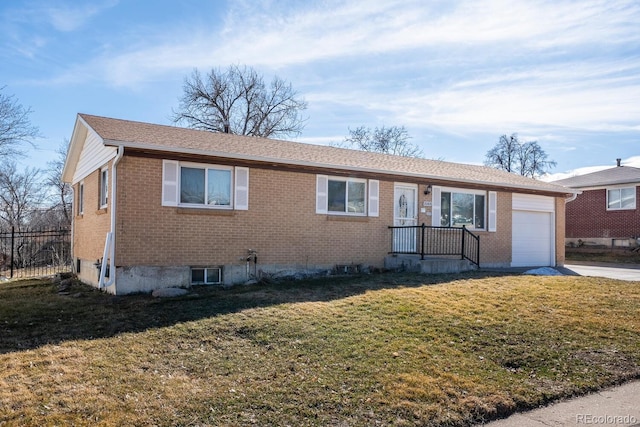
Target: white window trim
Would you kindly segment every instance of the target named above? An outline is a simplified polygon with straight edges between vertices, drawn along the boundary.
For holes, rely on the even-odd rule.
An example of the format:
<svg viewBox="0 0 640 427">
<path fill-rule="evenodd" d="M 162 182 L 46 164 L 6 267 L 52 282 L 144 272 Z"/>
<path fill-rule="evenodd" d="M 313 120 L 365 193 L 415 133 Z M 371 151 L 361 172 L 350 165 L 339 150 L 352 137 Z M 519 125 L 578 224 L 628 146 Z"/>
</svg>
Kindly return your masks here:
<svg viewBox="0 0 640 427">
<path fill-rule="evenodd" d="M 440 197 L 443 192 L 464 194 L 483 195 L 485 200 L 484 207 L 484 228 L 467 227 L 468 230 L 477 231 L 495 231 L 495 228 L 489 226 L 490 215 L 491 208 L 489 205 L 489 192 L 484 190 L 466 189 L 462 188 L 444 187 L 439 187 L 439 194 L 438 198 L 440 199 Z M 440 200 L 438 200 L 438 209 L 440 212 L 437 219 L 440 224 L 441 211 Z M 475 208 L 475 199 L 474 201 L 474 210 Z"/>
<path fill-rule="evenodd" d="M 368 179 L 346 177 L 334 176 L 326 176 L 326 206 L 323 207 L 327 210 L 321 209 L 316 211 L 325 213 L 329 215 L 348 216 L 366 217 L 368 215 L 369 205 L 368 201 L 369 187 Z M 355 182 L 364 183 L 365 187 L 364 190 L 364 212 L 360 213 L 344 211 L 346 212 L 329 211 L 328 204 L 329 198 L 328 189 L 329 181 L 342 181 L 347 183 L 346 187 L 348 190 L 348 182 Z M 348 203 L 348 194 L 346 194 L 347 200 L 344 202 Z"/>
<path fill-rule="evenodd" d="M 379 191 L 380 185 L 379 180 L 369 180 L 368 185 L 368 197 L 367 212 L 368 216 L 373 217 L 379 217 Z"/>
<path fill-rule="evenodd" d="M 99 182 L 99 209 L 107 208 L 108 204 L 109 179 L 109 175 L 108 166 L 107 166 L 100 169 Z"/>
<path fill-rule="evenodd" d="M 496 232 L 497 228 L 497 191 L 489 191 L 488 194 L 489 199 L 487 205 L 488 205 L 488 209 L 487 213 L 488 217 L 486 222 L 488 225 L 487 231 L 492 232 Z"/>
<path fill-rule="evenodd" d="M 616 186 L 614 187 L 608 187 L 605 189 L 606 193 L 606 211 L 622 211 L 635 210 L 637 206 L 637 190 L 636 186 Z M 620 191 L 620 196 L 623 189 L 632 189 L 634 196 L 634 203 L 632 207 L 628 207 L 610 208 L 609 205 L 609 191 L 616 190 Z"/>
<path fill-rule="evenodd" d="M 190 273 L 191 277 L 190 283 L 193 285 L 206 285 L 223 284 L 223 266 L 210 266 L 208 267 L 191 267 Z M 204 282 L 193 282 L 193 270 L 203 270 L 204 278 Z M 218 270 L 218 281 L 207 281 L 207 274 L 208 270 Z"/>
<path fill-rule="evenodd" d="M 486 197 L 487 192 L 486 190 L 468 189 L 463 188 L 445 187 L 439 187 L 442 193 L 443 192 L 447 192 L 464 193 L 478 195 L 485 195 Z"/>
<path fill-rule="evenodd" d="M 236 186 L 234 178 L 234 167 L 230 166 L 213 164 L 188 162 L 178 162 L 177 178 L 178 206 L 181 207 L 207 209 L 234 210 L 235 196 L 234 191 Z M 229 171 L 231 175 L 230 182 L 230 205 L 214 205 L 190 203 L 184 203 L 180 202 L 181 182 L 181 168 L 183 167 L 205 169 L 205 195 L 206 197 L 208 183 L 206 171 L 208 169 L 221 170 L 225 170 Z"/>
<path fill-rule="evenodd" d="M 178 206 L 178 185 L 179 163 L 178 161 L 164 159 L 162 166 L 162 187 L 161 206 L 170 206 L 174 207 Z"/>
<path fill-rule="evenodd" d="M 84 181 L 80 181 L 78 185 L 78 191 L 77 200 L 78 204 L 77 213 L 79 215 L 83 215 L 84 213 Z"/>
<path fill-rule="evenodd" d="M 232 179 L 234 179 L 232 186 L 234 205 L 233 205 L 235 210 L 249 210 L 249 168 L 245 167 L 235 167 L 235 173 Z"/>
</svg>

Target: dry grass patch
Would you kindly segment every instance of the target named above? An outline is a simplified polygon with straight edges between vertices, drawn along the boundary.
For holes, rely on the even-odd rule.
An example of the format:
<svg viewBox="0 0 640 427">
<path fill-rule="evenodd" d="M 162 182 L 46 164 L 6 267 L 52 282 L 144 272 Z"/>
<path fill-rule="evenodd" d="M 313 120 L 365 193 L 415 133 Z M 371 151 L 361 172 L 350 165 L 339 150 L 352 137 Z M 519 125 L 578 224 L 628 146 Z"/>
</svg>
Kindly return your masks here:
<svg viewBox="0 0 640 427">
<path fill-rule="evenodd" d="M 577 277 L 497 276 L 474 273 L 456 276 L 408 276 L 384 275 L 345 279 L 332 279 L 233 289 L 198 288 L 188 297 L 160 301 L 147 296 L 111 297 L 77 284 L 71 296 L 59 296 L 49 282 L 16 282 L 0 286 L 0 424 L 87 425 L 466 425 L 589 391 L 640 376 L 640 283 Z"/>
<path fill-rule="evenodd" d="M 568 263 L 575 262 L 600 262 L 607 263 L 630 264 L 640 264 L 640 252 L 633 250 L 630 248 L 625 249 L 621 248 L 599 248 L 581 247 L 579 248 L 566 248 L 565 256 Z"/>
</svg>

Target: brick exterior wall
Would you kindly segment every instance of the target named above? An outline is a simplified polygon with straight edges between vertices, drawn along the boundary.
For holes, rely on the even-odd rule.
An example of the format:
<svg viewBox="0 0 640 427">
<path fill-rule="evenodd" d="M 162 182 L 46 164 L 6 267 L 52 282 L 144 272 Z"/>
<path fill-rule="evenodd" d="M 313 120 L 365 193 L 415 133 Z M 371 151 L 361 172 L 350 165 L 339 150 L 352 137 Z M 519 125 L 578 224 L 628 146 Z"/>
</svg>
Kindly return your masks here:
<svg viewBox="0 0 640 427">
<path fill-rule="evenodd" d="M 73 249 L 74 257 L 93 262 L 101 258 L 103 254 L 106 234 L 110 231 L 110 212 L 111 206 L 110 193 L 107 208 L 99 209 L 99 184 L 100 170 L 96 170 L 85 178 L 82 182 L 84 186 L 84 198 L 83 215 L 78 215 L 78 193 L 79 183 L 73 186 L 74 200 Z M 95 268 L 93 271 L 86 271 L 86 268 L 81 268 L 81 276 L 91 275 L 91 281 L 96 280 Z M 111 169 L 109 169 L 109 180 L 111 180 Z"/>
<path fill-rule="evenodd" d="M 601 238 L 607 239 L 616 238 L 634 238 L 640 236 L 640 194 L 640 187 L 636 187 L 636 210 L 607 211 L 606 189 L 586 190 L 573 201 L 569 202 L 566 207 L 566 238 L 585 240 Z"/>
<path fill-rule="evenodd" d="M 380 217 L 352 217 L 315 214 L 316 174 L 250 168 L 249 187 L 249 211 L 237 211 L 167 207 L 161 206 L 162 160 L 125 156 L 118 166 L 117 241 L 116 263 L 120 266 L 139 265 L 208 265 L 243 264 L 249 248 L 256 250 L 260 264 L 361 264 L 381 267 L 390 245 L 388 226 L 392 217 L 391 204 L 380 203 Z M 391 200 L 393 196 L 393 182 L 380 182 L 380 200 Z"/>
<path fill-rule="evenodd" d="M 162 175 L 162 160 L 125 156 L 119 165 L 117 245 L 118 253 L 116 261 L 117 265 L 204 265 L 237 264 L 250 248 L 257 250 L 260 263 L 271 264 L 337 264 L 362 263 L 379 267 L 390 248 L 390 233 L 387 227 L 393 223 L 393 181 L 380 181 L 380 217 L 351 217 L 315 214 L 316 174 L 250 168 L 249 211 L 224 211 L 167 207 L 160 206 Z M 478 231 L 481 241 L 481 264 L 509 264 L 511 257 L 512 223 L 511 206 L 511 193 L 499 192 L 497 200 L 497 232 Z M 559 197 L 557 207 L 559 213 L 557 223 L 557 253 L 563 261 L 564 201 Z M 431 195 L 423 195 L 424 183 L 420 183 L 418 206 L 431 199 Z M 431 216 L 419 212 L 418 223 L 431 224 Z"/>
<path fill-rule="evenodd" d="M 497 205 L 496 232 L 474 232 L 480 236 L 480 265 L 499 265 L 504 264 L 509 265 L 511 261 L 512 239 L 512 193 L 498 192 L 497 197 Z"/>
<path fill-rule="evenodd" d="M 156 267 L 229 265 L 243 267 L 249 248 L 257 251 L 258 265 L 296 265 L 302 268 L 323 265 L 330 267 L 339 264 L 360 264 L 373 267 L 382 267 L 391 245 L 391 233 L 388 226 L 393 224 L 394 180 L 380 180 L 380 217 L 357 217 L 316 214 L 316 173 L 249 167 L 249 210 L 218 210 L 161 206 L 162 182 L 162 159 L 124 155 L 118 166 L 116 233 L 116 266 L 126 268 L 140 266 Z M 83 260 L 87 265 L 102 257 L 106 233 L 110 230 L 111 199 L 107 209 L 98 209 L 99 169 L 84 179 L 84 215 L 74 217 L 74 256 Z M 512 193 L 497 192 L 497 232 L 475 231 L 480 237 L 480 266 L 509 266 L 511 260 L 512 222 Z M 557 197 L 556 256 L 559 266 L 564 262 L 564 199 Z M 418 224 L 431 224 L 430 208 L 419 211 L 432 196 L 423 193 L 426 182 L 416 182 L 418 186 Z M 97 275 L 95 270 L 81 274 L 90 278 L 87 282 L 94 283 Z M 74 189 L 77 198 L 77 183 Z"/>
</svg>

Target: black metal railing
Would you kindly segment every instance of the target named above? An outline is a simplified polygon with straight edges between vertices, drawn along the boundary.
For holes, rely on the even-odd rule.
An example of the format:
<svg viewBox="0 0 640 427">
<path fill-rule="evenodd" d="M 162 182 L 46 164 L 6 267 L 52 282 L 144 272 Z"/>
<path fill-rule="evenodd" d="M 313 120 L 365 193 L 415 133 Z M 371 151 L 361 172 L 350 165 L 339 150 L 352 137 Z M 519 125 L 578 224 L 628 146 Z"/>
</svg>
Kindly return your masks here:
<svg viewBox="0 0 640 427">
<path fill-rule="evenodd" d="M 17 278 L 43 276 L 63 272 L 68 272 L 72 270 L 71 237 L 70 229 L 65 229 L 17 230 L 13 228 L 9 230 L 0 230 L 0 276 L 7 278 Z"/>
<path fill-rule="evenodd" d="M 390 226 L 391 234 L 391 254 L 416 254 L 421 256 L 421 259 L 428 255 L 443 256 L 459 256 L 479 266 L 479 236 L 475 235 L 464 226 L 458 227 L 428 226 L 424 224 L 413 226 Z"/>
</svg>

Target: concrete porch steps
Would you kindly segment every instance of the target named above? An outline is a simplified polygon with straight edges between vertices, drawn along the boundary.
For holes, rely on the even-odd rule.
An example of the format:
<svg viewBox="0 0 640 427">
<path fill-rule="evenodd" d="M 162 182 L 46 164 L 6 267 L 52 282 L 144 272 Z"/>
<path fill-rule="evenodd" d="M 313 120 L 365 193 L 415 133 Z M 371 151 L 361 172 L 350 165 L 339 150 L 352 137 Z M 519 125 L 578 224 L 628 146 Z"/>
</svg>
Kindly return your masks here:
<svg viewBox="0 0 640 427">
<path fill-rule="evenodd" d="M 402 271 L 407 271 L 425 274 L 433 274 L 456 273 L 467 271 L 476 270 L 478 267 L 469 261 L 460 259 L 444 258 L 428 257 L 423 260 L 421 260 L 419 255 L 414 255 L 394 254 L 385 257 L 384 264 L 386 269 Z"/>
</svg>

